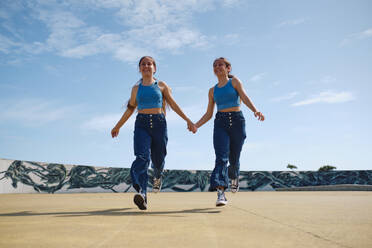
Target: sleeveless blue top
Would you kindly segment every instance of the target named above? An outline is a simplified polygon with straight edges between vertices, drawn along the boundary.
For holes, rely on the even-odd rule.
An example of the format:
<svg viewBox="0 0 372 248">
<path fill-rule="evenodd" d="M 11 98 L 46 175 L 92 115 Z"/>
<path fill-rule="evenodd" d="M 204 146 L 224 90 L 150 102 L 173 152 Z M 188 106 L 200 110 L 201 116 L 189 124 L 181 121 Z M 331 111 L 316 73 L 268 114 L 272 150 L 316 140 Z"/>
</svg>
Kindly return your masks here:
<svg viewBox="0 0 372 248">
<path fill-rule="evenodd" d="M 240 106 L 240 97 L 238 93 L 235 89 L 232 84 L 232 80 L 231 77 L 224 87 L 218 87 L 218 84 L 215 85 L 214 90 L 214 101 L 216 102 L 217 106 L 217 111 L 232 107 L 236 107 Z"/>
<path fill-rule="evenodd" d="M 136 99 L 138 106 L 138 110 L 153 108 L 162 108 L 163 102 L 163 97 L 157 81 L 156 80 L 153 84 L 146 86 L 142 85 L 142 81 L 139 85 L 136 97 Z"/>
</svg>

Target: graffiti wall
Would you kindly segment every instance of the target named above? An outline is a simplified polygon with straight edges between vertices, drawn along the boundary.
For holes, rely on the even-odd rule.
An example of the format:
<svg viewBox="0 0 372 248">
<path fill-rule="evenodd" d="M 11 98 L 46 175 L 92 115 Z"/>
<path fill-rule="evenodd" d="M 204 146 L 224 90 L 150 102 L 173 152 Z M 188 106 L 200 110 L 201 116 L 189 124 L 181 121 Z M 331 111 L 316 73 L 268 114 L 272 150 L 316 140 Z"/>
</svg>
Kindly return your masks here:
<svg viewBox="0 0 372 248">
<path fill-rule="evenodd" d="M 0 193 L 70 193 L 93 192 L 134 192 L 131 181 L 129 168 L 110 168 L 76 165 L 68 165 L 53 163 L 45 163 L 26 161 L 0 159 Z M 274 190 L 297 187 L 352 184 L 355 185 L 372 185 L 372 170 L 364 171 L 331 171 L 327 172 L 309 171 L 242 171 L 239 180 L 240 191 L 251 191 Z M 184 170 L 165 170 L 163 176 L 163 182 L 162 191 L 186 192 L 189 191 L 209 191 L 209 178 L 211 171 L 203 170 L 192 171 Z M 147 191 L 151 192 L 152 184 L 152 171 L 149 170 L 150 179 Z"/>
</svg>

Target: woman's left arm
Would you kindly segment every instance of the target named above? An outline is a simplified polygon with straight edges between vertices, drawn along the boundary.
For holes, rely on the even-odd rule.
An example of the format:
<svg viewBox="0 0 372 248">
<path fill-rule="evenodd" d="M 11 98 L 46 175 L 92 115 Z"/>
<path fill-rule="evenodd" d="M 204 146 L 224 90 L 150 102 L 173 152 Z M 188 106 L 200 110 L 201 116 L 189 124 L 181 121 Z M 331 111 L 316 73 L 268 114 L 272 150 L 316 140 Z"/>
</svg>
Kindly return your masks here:
<svg viewBox="0 0 372 248">
<path fill-rule="evenodd" d="M 260 121 L 264 121 L 265 118 L 263 114 L 259 111 L 257 109 L 254 105 L 250 98 L 247 95 L 240 80 L 236 77 L 234 76 L 232 79 L 232 84 L 233 86 L 237 91 L 240 97 L 243 102 L 254 114 Z"/>
</svg>

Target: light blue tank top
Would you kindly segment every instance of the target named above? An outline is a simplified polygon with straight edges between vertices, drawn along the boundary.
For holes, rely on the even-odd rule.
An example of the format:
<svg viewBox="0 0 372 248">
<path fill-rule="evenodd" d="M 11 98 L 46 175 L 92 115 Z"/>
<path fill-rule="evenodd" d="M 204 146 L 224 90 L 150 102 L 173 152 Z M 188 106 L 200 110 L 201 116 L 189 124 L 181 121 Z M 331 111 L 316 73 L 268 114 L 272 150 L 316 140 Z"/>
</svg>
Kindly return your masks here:
<svg viewBox="0 0 372 248">
<path fill-rule="evenodd" d="M 231 77 L 224 87 L 218 87 L 218 84 L 215 85 L 214 90 L 214 101 L 216 102 L 217 106 L 217 111 L 222 110 L 227 108 L 236 107 L 240 106 L 240 97 L 238 93 L 232 85 L 232 80 Z"/>
<path fill-rule="evenodd" d="M 138 106 L 138 110 L 153 108 L 162 108 L 163 100 L 162 92 L 161 91 L 158 85 L 157 81 L 152 84 L 147 86 L 142 85 L 142 81 L 139 85 L 136 97 L 136 99 Z"/>
</svg>

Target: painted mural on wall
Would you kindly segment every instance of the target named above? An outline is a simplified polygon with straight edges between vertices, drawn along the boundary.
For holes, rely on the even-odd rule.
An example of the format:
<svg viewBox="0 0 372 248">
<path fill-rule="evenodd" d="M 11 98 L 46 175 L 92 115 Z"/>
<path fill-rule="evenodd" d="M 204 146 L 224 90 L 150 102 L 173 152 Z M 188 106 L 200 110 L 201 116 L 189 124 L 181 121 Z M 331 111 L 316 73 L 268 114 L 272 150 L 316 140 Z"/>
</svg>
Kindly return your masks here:
<svg viewBox="0 0 372 248">
<path fill-rule="evenodd" d="M 330 171 L 326 172 L 310 171 L 263 171 L 241 172 L 240 181 L 240 190 L 251 190 L 253 191 L 262 188 L 268 188 L 277 189 L 282 188 L 301 187 L 314 186 L 337 185 L 351 184 L 364 185 L 372 185 L 372 170 L 354 171 Z"/>
<path fill-rule="evenodd" d="M 48 193 L 63 192 L 68 192 L 74 189 L 100 188 L 102 191 L 115 192 L 124 192 L 133 191 L 131 185 L 130 170 L 127 168 L 101 168 L 90 166 L 73 165 L 67 166 L 60 164 L 53 163 L 45 164 L 33 162 L 14 160 L 5 171 L 0 171 L 0 183 L 4 183 L 5 179 L 15 188 L 22 184 L 32 187 L 35 192 L 44 192 Z M 244 191 L 267 190 L 273 190 L 283 188 L 328 185 L 350 184 L 367 185 L 372 185 L 372 170 L 366 171 L 331 171 L 327 172 L 307 171 L 242 171 L 240 177 L 240 190 Z M 163 182 L 162 191 L 188 192 L 189 191 L 209 191 L 209 178 L 211 171 L 201 170 L 194 171 L 180 170 L 165 170 L 163 176 Z M 150 178 L 148 188 L 152 189 L 152 171 L 149 170 Z"/>
</svg>

